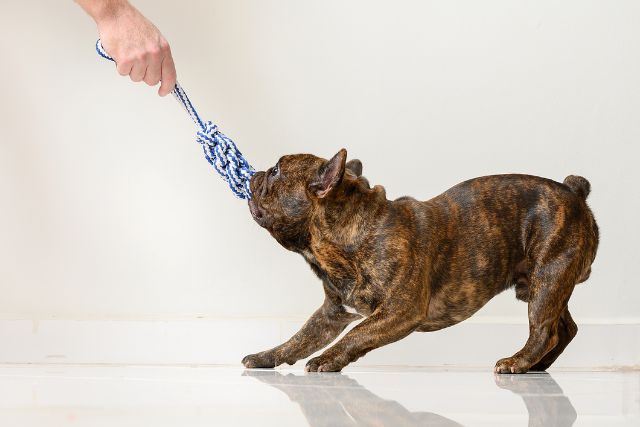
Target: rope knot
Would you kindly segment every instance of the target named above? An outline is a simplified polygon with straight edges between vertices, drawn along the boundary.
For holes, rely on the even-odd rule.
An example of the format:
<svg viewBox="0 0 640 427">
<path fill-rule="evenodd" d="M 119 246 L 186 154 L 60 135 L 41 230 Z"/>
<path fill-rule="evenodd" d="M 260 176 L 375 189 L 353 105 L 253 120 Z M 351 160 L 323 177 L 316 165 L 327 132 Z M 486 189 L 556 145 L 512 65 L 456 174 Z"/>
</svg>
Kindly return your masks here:
<svg viewBox="0 0 640 427">
<path fill-rule="evenodd" d="M 218 127 L 217 125 L 210 121 L 207 121 L 203 130 L 204 133 L 212 135 L 218 132 L 219 132 Z"/>
<path fill-rule="evenodd" d="M 205 156 L 207 160 L 228 184 L 235 195 L 242 199 L 251 199 L 251 194 L 249 184 L 252 176 L 255 172 L 230 138 L 223 134 L 214 123 L 208 121 L 203 124 L 202 130 L 197 132 L 197 142 L 202 145 Z"/>
</svg>

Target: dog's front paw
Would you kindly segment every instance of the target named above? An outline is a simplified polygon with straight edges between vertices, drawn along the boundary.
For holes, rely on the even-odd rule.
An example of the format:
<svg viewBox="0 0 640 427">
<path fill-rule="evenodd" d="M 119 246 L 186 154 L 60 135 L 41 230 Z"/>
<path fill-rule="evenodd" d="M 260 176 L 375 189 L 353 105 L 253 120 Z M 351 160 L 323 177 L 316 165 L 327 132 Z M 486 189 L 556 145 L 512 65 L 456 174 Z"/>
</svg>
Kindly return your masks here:
<svg viewBox="0 0 640 427">
<path fill-rule="evenodd" d="M 305 367 L 305 372 L 338 372 L 342 370 L 342 368 L 349 363 L 340 359 L 342 358 L 337 357 L 325 356 L 324 354 L 317 357 L 310 359 L 307 363 Z"/>
<path fill-rule="evenodd" d="M 530 365 L 527 361 L 522 358 L 513 356 L 506 358 L 501 359 L 495 364 L 494 372 L 502 374 L 516 374 L 525 373 L 529 371 Z"/>
<path fill-rule="evenodd" d="M 276 359 L 275 354 L 271 351 L 267 350 L 262 352 L 245 356 L 242 360 L 242 364 L 243 364 L 245 368 L 274 368 L 276 365 Z"/>
</svg>

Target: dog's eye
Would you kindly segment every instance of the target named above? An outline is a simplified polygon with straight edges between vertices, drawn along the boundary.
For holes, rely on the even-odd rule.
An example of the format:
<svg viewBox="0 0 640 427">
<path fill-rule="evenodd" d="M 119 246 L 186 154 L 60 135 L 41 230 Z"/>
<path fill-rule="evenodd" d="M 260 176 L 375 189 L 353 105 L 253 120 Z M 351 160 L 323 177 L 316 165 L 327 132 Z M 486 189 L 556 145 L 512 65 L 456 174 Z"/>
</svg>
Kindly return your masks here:
<svg viewBox="0 0 640 427">
<path fill-rule="evenodd" d="M 274 177 L 278 174 L 279 170 L 279 169 L 278 165 L 276 165 L 272 168 L 270 176 Z"/>
</svg>

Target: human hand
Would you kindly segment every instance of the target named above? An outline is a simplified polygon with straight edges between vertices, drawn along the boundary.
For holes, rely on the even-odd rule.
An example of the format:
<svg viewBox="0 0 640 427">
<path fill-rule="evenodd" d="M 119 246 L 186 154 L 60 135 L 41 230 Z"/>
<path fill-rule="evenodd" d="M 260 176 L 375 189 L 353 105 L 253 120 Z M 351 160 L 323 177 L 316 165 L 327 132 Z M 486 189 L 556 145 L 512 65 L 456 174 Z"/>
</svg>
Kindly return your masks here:
<svg viewBox="0 0 640 427">
<path fill-rule="evenodd" d="M 164 96 L 172 91 L 176 83 L 176 71 L 169 44 L 156 27 L 136 9 L 126 1 L 92 0 L 76 0 L 96 21 L 100 38 L 105 51 L 115 60 L 118 73 L 124 76 L 129 76 L 133 82 L 143 81 L 149 85 L 154 86 L 161 82 L 158 92 L 160 96 Z"/>
</svg>

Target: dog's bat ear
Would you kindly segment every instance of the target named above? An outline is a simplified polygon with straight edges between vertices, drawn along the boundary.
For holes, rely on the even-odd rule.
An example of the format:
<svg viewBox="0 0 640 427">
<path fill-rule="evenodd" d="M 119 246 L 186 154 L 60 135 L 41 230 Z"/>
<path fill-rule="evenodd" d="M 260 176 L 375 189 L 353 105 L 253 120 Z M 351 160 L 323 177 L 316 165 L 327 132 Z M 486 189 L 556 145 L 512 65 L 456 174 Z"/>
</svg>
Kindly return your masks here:
<svg viewBox="0 0 640 427">
<path fill-rule="evenodd" d="M 360 177 L 362 175 L 363 167 L 363 166 L 361 161 L 357 159 L 351 159 L 353 160 L 349 160 L 346 164 L 346 169 L 353 173 L 356 177 Z"/>
<path fill-rule="evenodd" d="M 343 148 L 328 161 L 321 166 L 315 178 L 310 185 L 310 189 L 314 192 L 317 197 L 323 198 L 328 194 L 338 185 L 344 176 L 346 163 L 347 151 Z"/>
</svg>

